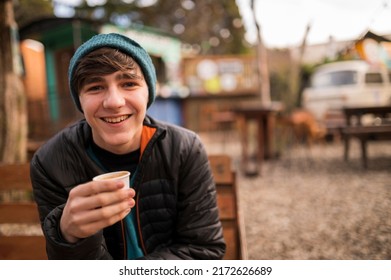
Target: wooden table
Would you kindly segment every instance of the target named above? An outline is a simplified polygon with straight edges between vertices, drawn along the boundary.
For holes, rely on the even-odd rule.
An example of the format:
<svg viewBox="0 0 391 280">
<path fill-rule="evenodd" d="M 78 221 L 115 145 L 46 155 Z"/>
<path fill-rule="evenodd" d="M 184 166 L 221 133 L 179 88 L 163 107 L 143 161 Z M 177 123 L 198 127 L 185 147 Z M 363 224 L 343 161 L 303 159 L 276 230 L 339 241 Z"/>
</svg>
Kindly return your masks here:
<svg viewBox="0 0 391 280">
<path fill-rule="evenodd" d="M 353 119 L 356 118 L 358 126 L 363 125 L 362 122 L 362 116 L 366 115 L 367 114 L 371 114 L 382 119 L 386 119 L 387 115 L 391 113 L 391 105 L 388 105 L 384 106 L 363 106 L 353 107 L 351 106 L 342 108 L 345 116 L 347 126 L 352 126 L 353 124 Z"/>
<path fill-rule="evenodd" d="M 263 160 L 271 158 L 275 156 L 274 148 L 273 144 L 276 115 L 281 109 L 281 104 L 274 104 L 270 106 L 262 106 L 250 105 L 238 107 L 234 109 L 238 121 L 241 139 L 242 157 L 242 170 L 247 175 L 258 175 L 261 171 Z M 250 161 L 249 150 L 249 140 L 254 140 L 256 147 L 255 162 Z M 249 139 L 249 125 L 252 120 L 256 123 L 256 139 Z M 252 162 L 253 167 L 249 166 Z"/>
<path fill-rule="evenodd" d="M 368 168 L 367 149 L 367 141 L 384 140 L 391 140 L 391 120 L 389 116 L 391 113 L 391 105 L 387 105 L 385 106 L 345 107 L 343 110 L 346 120 L 346 127 L 342 129 L 342 134 L 344 138 L 344 158 L 347 162 L 350 145 L 350 139 L 354 137 L 359 139 L 361 147 L 362 164 L 364 168 Z M 379 118 L 379 121 L 369 125 L 363 124 L 362 117 L 369 114 Z"/>
</svg>

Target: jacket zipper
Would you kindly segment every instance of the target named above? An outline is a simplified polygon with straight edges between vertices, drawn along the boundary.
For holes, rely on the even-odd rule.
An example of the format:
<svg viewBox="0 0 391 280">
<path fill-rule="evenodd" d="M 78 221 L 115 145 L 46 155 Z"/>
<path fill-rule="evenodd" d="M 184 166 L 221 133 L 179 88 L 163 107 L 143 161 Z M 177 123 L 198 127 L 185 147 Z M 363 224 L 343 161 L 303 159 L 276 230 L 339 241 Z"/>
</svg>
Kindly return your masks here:
<svg viewBox="0 0 391 280">
<path fill-rule="evenodd" d="M 137 231 L 140 242 L 141 248 L 145 256 L 147 254 L 143 239 L 142 237 L 141 230 L 139 215 L 138 203 L 139 197 L 138 192 L 136 195 L 136 207 L 135 212 L 136 210 L 137 226 Z M 125 261 L 127 258 L 127 243 L 125 233 L 125 225 L 124 220 L 121 220 L 121 225 L 122 237 L 124 245 L 123 252 Z"/>
<path fill-rule="evenodd" d="M 136 199 L 136 210 L 137 226 L 138 232 L 141 248 L 145 256 L 147 254 L 145 246 L 142 235 L 141 230 L 140 221 L 138 204 L 139 200 L 139 195 L 137 192 Z"/>
<path fill-rule="evenodd" d="M 144 138 L 145 142 L 142 141 L 141 145 L 141 149 L 140 162 L 145 150 L 151 139 L 156 132 L 158 128 L 154 128 L 144 125 L 144 126 L 142 138 L 143 141 L 144 132 L 146 132 L 145 135 L 146 138 Z M 147 251 L 145 247 L 144 241 L 142 235 L 140 222 L 139 209 L 138 204 L 139 206 L 139 194 L 137 191 L 136 196 L 136 214 L 137 230 L 141 248 L 145 256 L 146 254 L 147 256 Z M 153 131 L 152 133 L 148 133 L 147 130 L 149 130 Z M 137 175 L 137 170 L 135 175 L 136 177 Z"/>
<path fill-rule="evenodd" d="M 127 258 L 127 246 L 125 234 L 125 225 L 124 220 L 121 220 L 121 225 L 122 237 L 124 246 L 123 247 L 123 257 L 125 261 Z"/>
</svg>

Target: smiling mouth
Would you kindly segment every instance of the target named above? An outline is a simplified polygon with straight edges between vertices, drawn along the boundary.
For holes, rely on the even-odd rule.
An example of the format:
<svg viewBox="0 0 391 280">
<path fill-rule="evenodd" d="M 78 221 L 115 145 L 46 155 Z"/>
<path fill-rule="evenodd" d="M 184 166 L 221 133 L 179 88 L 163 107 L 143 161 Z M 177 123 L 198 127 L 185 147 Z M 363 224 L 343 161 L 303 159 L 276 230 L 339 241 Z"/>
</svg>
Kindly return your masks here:
<svg viewBox="0 0 391 280">
<path fill-rule="evenodd" d="M 102 118 L 102 120 L 108 123 L 113 123 L 111 124 L 119 123 L 129 118 L 132 115 L 122 115 L 124 116 L 114 117 L 106 117 Z"/>
</svg>

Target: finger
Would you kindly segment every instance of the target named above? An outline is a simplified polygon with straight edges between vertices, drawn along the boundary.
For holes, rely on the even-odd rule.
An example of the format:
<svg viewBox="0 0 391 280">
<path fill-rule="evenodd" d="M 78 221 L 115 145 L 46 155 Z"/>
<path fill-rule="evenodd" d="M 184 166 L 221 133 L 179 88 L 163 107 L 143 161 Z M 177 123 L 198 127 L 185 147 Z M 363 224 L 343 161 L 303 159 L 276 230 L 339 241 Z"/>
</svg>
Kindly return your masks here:
<svg viewBox="0 0 391 280">
<path fill-rule="evenodd" d="M 99 217 L 95 220 L 105 223 L 106 226 L 120 220 L 121 214 L 122 213 L 130 210 L 135 204 L 134 199 L 129 199 L 131 200 L 126 200 L 119 203 L 114 204 L 94 210 L 94 215 L 98 216 Z"/>
<path fill-rule="evenodd" d="M 121 189 L 109 192 L 104 192 L 93 195 L 83 198 L 81 202 L 79 203 L 83 203 L 83 208 L 86 209 L 93 209 L 105 207 L 114 204 L 119 203 L 125 200 L 129 200 L 133 198 L 135 194 L 134 190 L 132 189 Z"/>
<path fill-rule="evenodd" d="M 105 228 L 114 224 L 119 221 L 123 219 L 130 213 L 131 209 L 130 208 L 128 209 L 123 211 L 114 216 L 111 216 L 110 219 L 100 220 L 86 224 L 85 224 L 81 227 L 79 233 L 76 235 L 80 238 L 84 238 L 88 237 Z"/>
<path fill-rule="evenodd" d="M 115 204 L 104 207 L 78 213 L 78 215 L 73 217 L 73 223 L 81 229 L 95 224 L 97 230 L 101 229 L 118 221 L 124 217 L 122 213 L 128 212 L 129 214 L 131 208 L 133 207 L 135 203 L 133 199 L 129 199 L 131 200 L 126 200 Z"/>
<path fill-rule="evenodd" d="M 124 183 L 119 181 L 91 181 L 84 184 L 79 185 L 74 188 L 70 191 L 70 196 L 81 197 L 85 197 L 96 194 L 97 193 L 114 191 L 120 189 L 124 186 Z"/>
<path fill-rule="evenodd" d="M 65 214 L 69 214 L 72 218 L 80 218 L 82 213 L 109 205 L 122 202 L 127 200 L 131 207 L 135 206 L 133 198 L 135 195 L 134 189 L 120 189 L 112 192 L 105 192 L 85 197 L 81 197 L 76 195 L 71 195 L 67 202 L 65 209 Z"/>
<path fill-rule="evenodd" d="M 126 209 L 134 207 L 135 203 L 134 198 L 130 198 L 126 197 L 128 198 L 118 201 L 118 202 L 106 205 L 105 206 L 95 207 L 86 211 L 80 212 L 78 213 L 76 222 L 79 224 L 85 224 L 94 222 L 99 220 L 103 220 L 111 217 L 112 216 L 117 214 L 122 211 L 125 211 Z"/>
</svg>

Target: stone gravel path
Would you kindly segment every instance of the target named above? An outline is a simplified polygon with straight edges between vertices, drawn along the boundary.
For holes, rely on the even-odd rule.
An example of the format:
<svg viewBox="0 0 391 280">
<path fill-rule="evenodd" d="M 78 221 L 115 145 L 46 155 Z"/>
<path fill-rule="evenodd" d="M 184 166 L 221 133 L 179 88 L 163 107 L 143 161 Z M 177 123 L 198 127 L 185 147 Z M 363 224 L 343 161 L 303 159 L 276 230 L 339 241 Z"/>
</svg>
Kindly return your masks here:
<svg viewBox="0 0 391 280">
<path fill-rule="evenodd" d="M 239 171 L 237 176 L 241 209 L 244 217 L 249 259 L 295 259 L 299 260 L 316 259 L 391 259 L 391 142 L 373 142 L 368 145 L 369 167 L 366 171 L 361 166 L 359 146 L 357 142 L 352 142 L 350 162 L 343 162 L 343 147 L 341 143 L 317 144 L 310 149 L 297 145 L 283 151 L 281 158 L 265 162 L 262 171 L 262 176 L 254 177 L 245 177 Z M 240 164 L 240 148 L 237 142 L 225 143 L 224 148 L 216 138 L 201 135 L 209 153 L 226 153 L 231 155 L 234 161 L 234 167 L 237 171 Z"/>
</svg>

